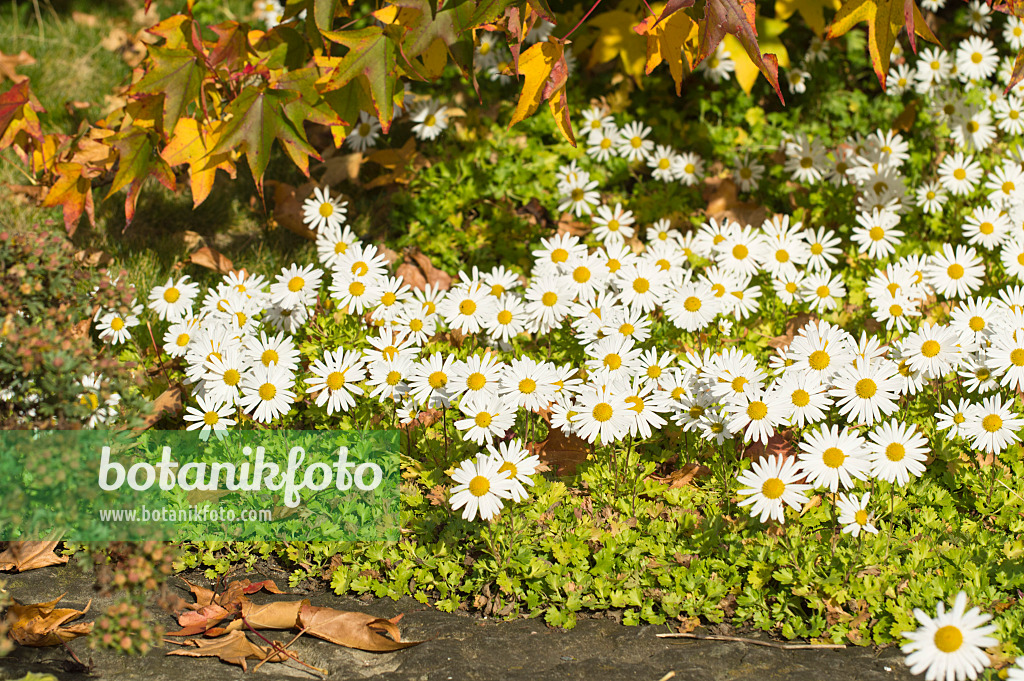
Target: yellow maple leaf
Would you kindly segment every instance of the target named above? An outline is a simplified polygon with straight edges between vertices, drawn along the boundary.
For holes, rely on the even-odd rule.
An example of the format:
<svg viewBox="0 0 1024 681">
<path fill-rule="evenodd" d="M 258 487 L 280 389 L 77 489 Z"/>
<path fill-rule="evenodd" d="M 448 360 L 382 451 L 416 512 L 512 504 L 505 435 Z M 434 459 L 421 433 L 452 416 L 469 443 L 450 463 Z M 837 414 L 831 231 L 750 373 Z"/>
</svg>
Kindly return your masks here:
<svg viewBox="0 0 1024 681">
<path fill-rule="evenodd" d="M 820 37 L 824 32 L 826 24 L 824 14 L 824 9 L 838 10 L 841 5 L 841 0 L 775 0 L 775 18 L 786 22 L 795 12 L 799 12 L 808 26 Z"/>
<path fill-rule="evenodd" d="M 641 86 L 647 60 L 647 41 L 632 29 L 638 24 L 637 17 L 632 13 L 620 10 L 613 10 L 596 16 L 588 20 L 588 25 L 600 30 L 591 50 L 589 68 L 620 58 L 625 73 L 630 76 Z"/>
<path fill-rule="evenodd" d="M 661 18 L 662 8 L 656 5 L 652 8 L 654 13 L 646 18 L 632 30 L 639 35 L 646 36 L 647 44 L 645 73 L 649 75 L 662 61 L 667 63 L 676 86 L 677 96 L 681 93 L 682 80 L 688 71 L 692 70 L 693 60 L 697 47 L 695 42 L 698 32 L 698 26 L 685 12 L 676 11 L 666 18 Z M 687 64 L 684 70 L 683 62 L 684 52 Z M 689 50 L 686 49 L 687 43 L 691 43 Z"/>
<path fill-rule="evenodd" d="M 826 38 L 830 39 L 843 35 L 856 25 L 863 21 L 868 21 L 868 42 L 869 52 L 876 75 L 884 89 L 889 66 L 891 52 L 899 33 L 904 29 L 907 19 L 906 6 L 912 7 L 913 32 L 932 43 L 939 44 L 937 39 L 925 22 L 915 0 L 847 0 L 843 4 L 826 34 Z"/>
<path fill-rule="evenodd" d="M 575 147 L 575 140 L 569 120 L 565 88 L 568 74 L 564 54 L 564 45 L 560 42 L 548 41 L 535 44 L 521 54 L 518 64 L 518 74 L 524 77 L 524 85 L 510 123 L 510 127 L 534 113 L 542 101 L 548 100 L 550 109 L 561 132 L 570 143 Z"/>
<path fill-rule="evenodd" d="M 745 92 L 749 94 L 761 71 L 751 58 L 740 41 L 733 34 L 726 34 L 723 39 L 723 44 L 730 54 L 735 66 L 734 74 L 738 83 Z M 758 16 L 756 20 L 756 26 L 759 44 L 763 52 L 775 53 L 779 67 L 788 67 L 790 63 L 788 52 L 778 36 L 789 26 L 785 21 Z"/>
</svg>

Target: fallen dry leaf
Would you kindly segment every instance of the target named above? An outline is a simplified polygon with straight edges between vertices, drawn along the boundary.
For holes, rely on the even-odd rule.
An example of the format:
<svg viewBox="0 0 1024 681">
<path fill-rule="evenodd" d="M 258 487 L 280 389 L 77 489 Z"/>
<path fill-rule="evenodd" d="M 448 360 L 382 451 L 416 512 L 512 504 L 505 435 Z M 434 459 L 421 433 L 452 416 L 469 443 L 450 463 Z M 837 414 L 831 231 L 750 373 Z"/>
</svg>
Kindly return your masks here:
<svg viewBox="0 0 1024 681">
<path fill-rule="evenodd" d="M 388 652 L 415 646 L 422 642 L 402 642 L 397 624 L 402 616 L 398 616 L 389 620 L 361 613 L 340 611 L 330 608 L 305 605 L 300 611 L 298 627 L 310 635 L 344 646 L 372 652 Z"/>
<path fill-rule="evenodd" d="M 209 636 L 217 636 L 223 633 L 237 630 L 252 629 L 260 630 L 264 629 L 285 630 L 296 627 L 302 607 L 309 604 L 309 600 L 291 601 L 279 601 L 258 605 L 247 600 L 242 603 L 239 618 L 233 621 L 227 626 L 221 629 L 210 629 L 205 633 Z"/>
<path fill-rule="evenodd" d="M 319 182 L 325 186 L 333 186 L 348 181 L 359 185 L 359 172 L 365 158 L 361 152 L 348 154 L 326 158 L 320 167 L 326 168 Z"/>
<path fill-rule="evenodd" d="M 452 282 L 452 278 L 448 273 L 433 266 L 429 257 L 417 249 L 411 249 L 407 254 L 415 263 L 423 273 L 426 283 L 431 286 L 436 290 L 448 290 L 451 286 Z"/>
<path fill-rule="evenodd" d="M 113 258 L 110 254 L 100 249 L 90 248 L 86 248 L 75 253 L 74 256 L 75 261 L 91 267 L 104 266 L 112 262 Z"/>
<path fill-rule="evenodd" d="M 529 444 L 530 450 L 540 458 L 541 463 L 545 464 L 558 475 L 563 476 L 575 474 L 577 466 L 585 461 L 590 451 L 590 445 L 583 439 L 575 435 L 565 436 L 560 429 L 551 428 L 547 437 L 543 441 Z"/>
<path fill-rule="evenodd" d="M 189 260 L 192 263 L 211 270 L 223 275 L 232 272 L 234 269 L 232 261 L 219 252 L 209 247 L 201 247 L 190 255 Z"/>
<path fill-rule="evenodd" d="M 264 185 L 273 191 L 273 218 L 277 223 L 298 235 L 310 240 L 316 240 L 316 233 L 307 228 L 303 220 L 303 212 L 302 205 L 304 198 L 310 195 L 316 185 L 312 183 L 308 183 L 297 188 L 283 182 L 268 180 Z"/>
<path fill-rule="evenodd" d="M 426 279 L 421 270 L 415 265 L 411 263 L 404 263 L 396 269 L 396 276 L 402 278 L 403 282 L 413 288 L 420 290 L 424 290 L 427 285 Z"/>
<path fill-rule="evenodd" d="M 7 79 L 17 83 L 25 80 L 29 77 L 16 72 L 17 67 L 24 66 L 34 65 L 37 61 L 24 50 L 16 55 L 6 55 L 0 52 L 0 81 Z"/>
<path fill-rule="evenodd" d="M 144 418 L 144 424 L 143 429 L 149 428 L 156 424 L 166 413 L 177 414 L 182 410 L 182 398 L 183 390 L 182 386 L 177 384 L 171 386 L 153 401 L 153 409 L 151 413 Z"/>
<path fill-rule="evenodd" d="M 767 215 L 767 210 L 762 206 L 753 202 L 742 202 L 738 200 L 738 190 L 736 184 L 729 178 L 710 178 L 705 181 L 705 198 L 708 202 L 705 212 L 707 216 L 717 220 L 728 218 L 744 225 L 760 226 Z"/>
<path fill-rule="evenodd" d="M 98 18 L 94 15 L 78 11 L 72 11 L 72 18 L 73 22 L 87 27 L 96 27 L 99 22 Z"/>
<path fill-rule="evenodd" d="M 690 462 L 681 467 L 681 468 L 671 472 L 668 476 L 662 477 L 651 476 L 654 480 L 667 484 L 672 488 L 677 488 L 692 484 L 694 480 L 708 476 L 712 473 L 709 468 L 698 463 Z"/>
<path fill-rule="evenodd" d="M 804 312 L 799 312 L 786 321 L 783 335 L 770 338 L 767 342 L 768 346 L 777 349 L 785 350 L 791 344 L 796 334 L 808 323 L 819 318 L 812 313 Z"/>
<path fill-rule="evenodd" d="M 57 556 L 54 551 L 59 541 L 10 541 L 0 557 L 0 571 L 14 570 L 21 572 L 56 565 L 62 565 L 68 562 L 69 556 Z"/>
<path fill-rule="evenodd" d="M 8 609 L 7 620 L 10 625 L 8 636 L 18 644 L 29 647 L 46 647 L 60 644 L 90 633 L 93 626 L 93 622 L 82 622 L 65 626 L 69 622 L 85 614 L 89 609 L 91 602 L 81 611 L 71 608 L 55 608 L 56 604 L 63 598 L 63 594 L 52 601 L 34 604 L 22 604 L 15 601 Z"/>
<path fill-rule="evenodd" d="M 253 643 L 240 631 L 233 631 L 225 636 L 214 639 L 190 639 L 180 644 L 194 648 L 190 650 L 173 650 L 166 654 L 194 657 L 217 657 L 224 662 L 240 666 L 247 672 L 247 660 L 266 660 L 272 662 L 282 662 L 291 658 L 283 652 L 275 652 L 268 646 L 261 646 Z"/>
</svg>

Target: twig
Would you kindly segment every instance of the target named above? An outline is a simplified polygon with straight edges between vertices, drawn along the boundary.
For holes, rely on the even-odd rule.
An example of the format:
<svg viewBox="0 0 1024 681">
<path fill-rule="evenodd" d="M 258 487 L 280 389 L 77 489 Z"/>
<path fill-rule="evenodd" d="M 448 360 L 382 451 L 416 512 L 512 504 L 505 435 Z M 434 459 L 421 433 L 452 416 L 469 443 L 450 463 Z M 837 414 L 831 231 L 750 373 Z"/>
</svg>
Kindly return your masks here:
<svg viewBox="0 0 1024 681">
<path fill-rule="evenodd" d="M 290 641 L 282 646 L 278 652 L 282 652 L 289 647 L 301 636 L 307 631 L 304 627 Z M 271 656 L 267 656 L 256 665 L 253 670 L 254 673 L 259 670 L 261 666 L 267 662 Z"/>
<path fill-rule="evenodd" d="M 280 643 L 271 640 L 264 636 L 258 631 L 252 627 L 243 614 L 239 611 L 239 616 L 247 628 L 266 643 L 271 646 L 274 650 L 290 658 L 307 668 L 320 674 L 326 679 L 328 675 L 327 670 L 315 667 L 299 659 L 295 653 L 285 650 L 280 647 Z"/>
<path fill-rule="evenodd" d="M 658 680 L 661 681 L 667 681 L 670 679 L 674 678 L 676 674 L 675 673 L 674 671 L 670 671 Z"/>
<path fill-rule="evenodd" d="M 745 643 L 785 650 L 814 649 L 844 649 L 848 647 L 843 644 L 785 644 L 755 639 L 740 637 L 713 635 L 703 635 L 691 633 L 669 633 L 665 634 L 657 634 L 657 638 L 683 638 L 699 640 L 707 640 Z"/>
<path fill-rule="evenodd" d="M 79 664 L 82 669 L 87 670 L 91 668 L 84 664 L 80 659 L 68 645 L 66 641 L 61 638 L 60 640 L 67 653 L 71 656 L 76 663 Z"/>
</svg>

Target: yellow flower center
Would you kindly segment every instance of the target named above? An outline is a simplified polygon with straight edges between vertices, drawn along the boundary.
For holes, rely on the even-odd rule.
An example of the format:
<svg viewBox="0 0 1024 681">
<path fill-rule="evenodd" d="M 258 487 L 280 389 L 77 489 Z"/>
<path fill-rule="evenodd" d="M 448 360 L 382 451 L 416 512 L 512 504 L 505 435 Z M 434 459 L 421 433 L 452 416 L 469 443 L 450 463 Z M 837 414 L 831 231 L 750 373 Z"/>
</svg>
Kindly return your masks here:
<svg viewBox="0 0 1024 681">
<path fill-rule="evenodd" d="M 448 383 L 448 377 L 443 371 L 433 371 L 428 378 L 428 383 L 431 388 L 435 390 L 442 388 Z"/>
<path fill-rule="evenodd" d="M 467 299 L 459 303 L 459 310 L 460 314 L 468 316 L 474 314 L 477 308 L 476 304 L 473 300 Z"/>
<path fill-rule="evenodd" d="M 785 484 L 780 478 L 770 478 L 762 484 L 761 493 L 765 498 L 773 500 L 780 498 L 783 494 L 785 490 Z"/>
<path fill-rule="evenodd" d="M 551 307 L 557 303 L 558 299 L 558 295 L 554 292 L 548 291 L 542 295 L 541 301 L 544 306 Z"/>
<path fill-rule="evenodd" d="M 828 353 L 822 350 L 818 350 L 811 353 L 808 359 L 809 366 L 814 370 L 818 371 L 822 371 L 828 367 L 831 361 L 830 356 Z"/>
<path fill-rule="evenodd" d="M 748 405 L 746 412 L 748 416 L 751 420 L 761 420 L 765 418 L 768 412 L 767 405 L 761 401 L 751 401 Z"/>
<path fill-rule="evenodd" d="M 797 407 L 804 407 L 808 405 L 810 401 L 810 396 L 808 392 L 802 389 L 793 390 L 791 397 L 792 404 Z"/>
<path fill-rule="evenodd" d="M 293 292 L 297 292 L 301 290 L 305 286 L 305 282 L 303 278 L 298 276 L 295 276 L 289 281 L 288 286 L 289 291 Z"/>
<path fill-rule="evenodd" d="M 823 463 L 828 467 L 834 469 L 841 467 L 845 460 L 846 456 L 842 450 L 836 447 L 830 447 L 825 450 L 823 454 Z"/>
<path fill-rule="evenodd" d="M 904 459 L 906 453 L 906 449 L 901 443 L 893 442 L 886 447 L 885 453 L 888 460 L 894 462 L 898 462 Z"/>
<path fill-rule="evenodd" d="M 869 399 L 875 395 L 877 391 L 877 385 L 873 379 L 866 378 L 858 380 L 855 386 L 855 392 L 858 397 L 862 399 Z"/>
<path fill-rule="evenodd" d="M 936 630 L 933 641 L 935 645 L 941 652 L 949 654 L 959 650 L 963 643 L 963 635 L 958 627 L 951 625 L 946 625 Z"/>
<path fill-rule="evenodd" d="M 334 212 L 334 208 L 332 204 L 328 202 L 325 202 L 320 204 L 318 211 L 321 216 L 326 218 L 331 216 Z"/>
<path fill-rule="evenodd" d="M 963 277 L 965 271 L 963 266 L 957 263 L 952 263 L 947 269 L 947 273 L 950 278 L 957 280 Z"/>
<path fill-rule="evenodd" d="M 218 423 L 220 419 L 219 414 L 215 411 L 209 411 L 204 414 L 203 420 L 206 425 L 212 426 Z"/>
<path fill-rule="evenodd" d="M 868 520 L 868 515 L 867 510 L 861 509 L 854 514 L 854 522 L 862 526 L 867 524 Z"/>
<path fill-rule="evenodd" d="M 486 412 L 480 412 L 475 416 L 474 421 L 477 427 L 486 428 L 491 424 L 492 420 L 492 415 Z"/>
<path fill-rule="evenodd" d="M 610 420 L 613 414 L 613 409 L 608 403 L 602 402 L 595 405 L 592 411 L 592 415 L 595 420 L 602 423 Z"/>
<path fill-rule="evenodd" d="M 619 369 L 622 363 L 622 359 L 618 354 L 614 353 L 610 353 L 603 359 L 603 365 L 613 370 Z"/>
<path fill-rule="evenodd" d="M 650 284 L 648 280 L 639 276 L 638 278 L 633 281 L 632 287 L 635 292 L 641 294 L 645 293 L 650 289 Z"/>
<path fill-rule="evenodd" d="M 471 480 L 468 487 L 470 493 L 474 496 L 481 497 L 488 493 L 490 486 L 490 482 L 486 477 L 478 475 Z"/>
<path fill-rule="evenodd" d="M 921 349 L 922 355 L 927 358 L 931 358 L 937 355 L 941 351 L 941 346 L 937 341 L 929 339 L 922 344 Z"/>
<path fill-rule="evenodd" d="M 328 374 L 325 382 L 328 389 L 335 391 L 340 389 L 344 385 L 345 381 L 344 374 L 341 372 L 335 371 Z"/>
<path fill-rule="evenodd" d="M 241 377 L 240 372 L 236 369 L 232 368 L 225 371 L 222 378 L 225 385 L 235 387 L 240 381 Z"/>
<path fill-rule="evenodd" d="M 508 325 L 512 320 L 513 316 L 511 312 L 507 310 L 503 310 L 498 313 L 497 318 L 498 322 L 503 325 Z"/>
<path fill-rule="evenodd" d="M 273 400 L 277 393 L 277 387 L 271 383 L 264 383 L 259 389 L 258 393 L 261 399 L 265 401 Z"/>
<path fill-rule="evenodd" d="M 180 291 L 176 288 L 172 287 L 165 290 L 163 297 L 166 302 L 172 304 L 176 302 L 180 296 Z"/>
<path fill-rule="evenodd" d="M 990 414 L 982 419 L 982 427 L 986 432 L 993 433 L 1001 429 L 1003 425 L 1003 419 L 997 414 Z"/>
</svg>

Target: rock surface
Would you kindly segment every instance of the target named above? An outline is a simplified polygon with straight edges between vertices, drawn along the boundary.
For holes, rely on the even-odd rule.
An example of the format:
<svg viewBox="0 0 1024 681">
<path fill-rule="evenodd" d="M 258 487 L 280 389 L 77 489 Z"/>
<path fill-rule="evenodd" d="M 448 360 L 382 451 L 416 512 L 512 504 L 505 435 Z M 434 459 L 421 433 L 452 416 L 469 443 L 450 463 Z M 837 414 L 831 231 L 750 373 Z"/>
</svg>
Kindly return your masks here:
<svg viewBox="0 0 1024 681">
<path fill-rule="evenodd" d="M 377 654 L 347 649 L 316 639 L 301 638 L 291 647 L 306 663 L 329 670 L 332 681 L 379 679 L 398 681 L 530 681 L 565 680 L 613 681 L 624 680 L 660 681 L 673 671 L 677 681 L 902 681 L 911 679 L 898 649 L 849 648 L 842 650 L 782 650 L 744 643 L 688 640 L 681 642 L 655 638 L 667 627 L 627 627 L 608 619 L 581 619 L 573 630 L 550 629 L 540 620 L 499 621 L 439 612 L 410 599 L 362 601 L 321 593 L 272 597 L 287 599 L 309 598 L 314 605 L 361 611 L 386 618 L 405 612 L 401 625 L 403 638 L 426 641 L 422 645 L 395 653 Z M 165 656 L 168 646 L 139 659 L 104 650 L 91 650 L 81 638 L 68 644 L 84 662 L 93 664 L 91 676 L 64 670 L 69 657 L 62 648 L 17 648 L 11 656 L 0 659 L 0 679 L 19 679 L 29 672 L 53 674 L 60 679 L 80 679 L 206 681 L 248 678 L 241 668 L 221 663 L 218 659 Z M 114 600 L 95 596 L 92 575 L 83 572 L 73 560 L 69 565 L 3 577 L 11 596 L 22 602 L 42 602 L 66 593 L 63 606 L 80 608 L 93 599 L 89 620 Z M 318 678 L 298 665 L 267 663 L 255 674 L 262 678 Z M 177 628 L 171 616 L 154 609 L 169 631 Z M 263 632 L 271 640 L 287 641 L 291 635 L 284 632 Z M 272 598 L 261 594 L 252 598 L 259 603 Z"/>
</svg>

